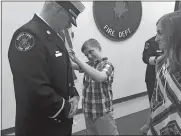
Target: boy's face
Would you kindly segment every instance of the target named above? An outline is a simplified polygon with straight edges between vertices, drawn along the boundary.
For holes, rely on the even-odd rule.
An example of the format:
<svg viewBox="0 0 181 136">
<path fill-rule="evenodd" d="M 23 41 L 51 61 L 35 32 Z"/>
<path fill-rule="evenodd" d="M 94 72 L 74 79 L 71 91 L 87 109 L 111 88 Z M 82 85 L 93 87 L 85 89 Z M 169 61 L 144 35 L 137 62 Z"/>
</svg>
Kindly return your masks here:
<svg viewBox="0 0 181 136">
<path fill-rule="evenodd" d="M 87 60 L 94 61 L 102 59 L 101 58 L 100 50 L 98 48 L 92 47 L 88 47 L 83 51 L 84 55 L 89 59 Z"/>
</svg>

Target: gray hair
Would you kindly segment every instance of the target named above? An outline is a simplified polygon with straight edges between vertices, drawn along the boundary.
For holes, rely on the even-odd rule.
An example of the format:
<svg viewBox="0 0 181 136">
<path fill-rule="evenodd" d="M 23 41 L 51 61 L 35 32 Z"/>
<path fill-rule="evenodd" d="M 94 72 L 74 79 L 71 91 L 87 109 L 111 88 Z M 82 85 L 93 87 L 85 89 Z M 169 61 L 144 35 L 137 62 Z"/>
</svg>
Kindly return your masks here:
<svg viewBox="0 0 181 136">
<path fill-rule="evenodd" d="M 47 12 L 54 11 L 54 14 L 51 15 L 53 15 L 58 13 L 59 11 L 64 10 L 62 11 L 66 12 L 63 8 L 63 7 L 58 4 L 54 1 L 46 1 L 44 4 L 41 12 Z"/>
</svg>

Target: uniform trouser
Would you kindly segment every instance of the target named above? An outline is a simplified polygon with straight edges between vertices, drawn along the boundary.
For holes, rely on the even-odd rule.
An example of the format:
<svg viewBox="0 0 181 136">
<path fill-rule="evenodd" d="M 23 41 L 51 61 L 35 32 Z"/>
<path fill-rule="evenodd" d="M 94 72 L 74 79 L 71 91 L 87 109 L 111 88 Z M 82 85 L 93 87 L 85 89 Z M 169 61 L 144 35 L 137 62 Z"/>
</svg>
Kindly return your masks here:
<svg viewBox="0 0 181 136">
<path fill-rule="evenodd" d="M 154 90 L 155 81 L 147 81 L 146 83 L 147 89 L 149 100 L 149 102 L 151 102 L 151 98 Z"/>
<path fill-rule="evenodd" d="M 53 127 L 53 123 L 51 127 L 50 125 L 49 128 L 47 126 L 43 128 L 43 127 L 38 128 L 34 128 L 28 131 L 27 129 L 27 131 L 23 130 L 15 131 L 15 136 L 72 136 L 72 124 L 62 124 L 65 126 L 54 125 Z"/>
<path fill-rule="evenodd" d="M 117 125 L 116 121 L 115 121 L 113 116 L 113 112 L 109 112 L 109 113 L 99 118 L 94 120 L 89 118 L 85 117 L 86 129 L 86 134 L 89 135 L 119 135 L 119 133 L 117 129 Z"/>
<path fill-rule="evenodd" d="M 39 133 L 33 132 L 35 133 L 21 134 L 17 134 L 16 132 L 15 136 L 72 136 L 72 131 L 69 131 L 68 134 L 51 134 L 43 133 Z"/>
<path fill-rule="evenodd" d="M 72 136 L 72 131 L 69 131 L 68 134 L 50 134 L 42 133 L 44 134 L 40 133 L 29 133 L 25 135 L 23 134 L 17 134 L 16 132 L 15 136 Z"/>
</svg>

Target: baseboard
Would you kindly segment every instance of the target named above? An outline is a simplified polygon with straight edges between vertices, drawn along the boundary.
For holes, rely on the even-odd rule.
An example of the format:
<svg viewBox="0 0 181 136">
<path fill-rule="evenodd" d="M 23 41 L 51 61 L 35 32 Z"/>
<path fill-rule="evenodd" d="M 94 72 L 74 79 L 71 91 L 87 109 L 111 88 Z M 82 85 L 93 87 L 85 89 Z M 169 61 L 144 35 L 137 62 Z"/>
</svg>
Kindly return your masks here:
<svg viewBox="0 0 181 136">
<path fill-rule="evenodd" d="M 113 104 L 116 104 L 128 101 L 134 99 L 145 96 L 146 94 L 147 96 L 147 92 L 143 92 L 136 94 L 132 95 L 117 99 L 113 100 Z M 1 130 L 1 132 L 2 136 L 4 136 L 8 134 L 14 133 L 15 129 L 14 127 L 10 128 L 9 128 Z M 77 115 L 82 113 L 82 109 L 79 109 L 77 113 Z"/>
</svg>

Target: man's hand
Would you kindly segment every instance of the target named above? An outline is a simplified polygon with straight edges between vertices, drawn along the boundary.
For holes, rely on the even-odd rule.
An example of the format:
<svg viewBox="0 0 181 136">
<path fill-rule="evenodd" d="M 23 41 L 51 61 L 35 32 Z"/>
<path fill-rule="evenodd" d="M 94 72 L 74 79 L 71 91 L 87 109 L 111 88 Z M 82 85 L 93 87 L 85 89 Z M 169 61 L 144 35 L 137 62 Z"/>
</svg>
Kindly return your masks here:
<svg viewBox="0 0 181 136">
<path fill-rule="evenodd" d="M 167 54 L 165 52 L 164 54 L 158 57 L 156 63 L 157 66 L 160 62 L 163 62 L 161 61 L 165 59 Z"/>
<path fill-rule="evenodd" d="M 153 56 L 149 58 L 149 64 L 152 65 L 156 65 L 156 61 L 155 63 L 156 56 Z"/>
<path fill-rule="evenodd" d="M 71 109 L 69 113 L 68 118 L 73 118 L 73 117 L 76 113 L 78 109 L 79 96 L 76 96 L 72 97 L 69 101 L 71 104 Z"/>
</svg>

